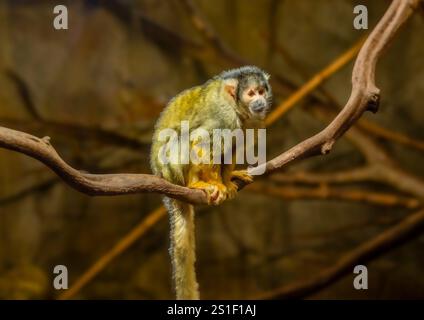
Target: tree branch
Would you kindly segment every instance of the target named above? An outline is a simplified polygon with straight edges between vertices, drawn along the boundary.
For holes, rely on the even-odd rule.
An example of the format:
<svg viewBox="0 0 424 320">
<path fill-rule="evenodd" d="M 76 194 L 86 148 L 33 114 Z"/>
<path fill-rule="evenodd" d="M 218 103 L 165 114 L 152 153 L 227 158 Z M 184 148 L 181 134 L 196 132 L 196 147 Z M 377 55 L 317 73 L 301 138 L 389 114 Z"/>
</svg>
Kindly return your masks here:
<svg viewBox="0 0 424 320">
<path fill-rule="evenodd" d="M 424 151 L 424 141 L 410 137 L 407 135 L 402 133 L 387 129 L 371 121 L 362 118 L 357 121 L 356 126 L 367 132 L 371 133 L 377 137 L 423 151 Z M 278 42 L 275 46 L 276 50 L 287 63 L 304 79 L 308 79 L 307 73 L 304 71 L 302 67 Z M 321 83 L 317 83 L 316 87 L 331 106 L 338 110 L 341 108 L 334 97 L 323 87 L 322 88 Z M 321 74 L 324 74 L 329 67 L 344 56 L 349 51 L 354 49 L 351 48 L 340 56 L 331 64 L 322 70 L 307 82 L 309 83 L 314 78 Z M 314 102 L 321 102 L 320 106 L 324 106 L 324 102 L 314 98 Z M 284 114 L 294 106 L 292 105 L 286 107 Z M 269 36 L 265 35 L 263 36 L 269 39 Z M 311 94 L 312 90 L 307 93 Z M 287 104 L 287 100 L 283 102 Z M 305 85 L 301 86 L 305 88 Z M 311 89 L 315 89 L 315 85 L 314 87 Z"/>
<path fill-rule="evenodd" d="M 356 128 L 351 128 L 346 136 L 361 152 L 365 157 L 367 161 L 366 170 L 366 180 L 378 182 L 386 184 L 400 191 L 412 194 L 421 199 L 424 199 L 424 181 L 420 178 L 413 175 L 401 169 L 397 163 L 381 148 L 371 139 Z M 332 114 L 328 113 L 320 108 L 313 108 L 314 114 L 324 121 Z"/>
<path fill-rule="evenodd" d="M 206 196 L 203 191 L 191 189 L 173 184 L 156 176 L 148 174 L 101 174 L 97 175 L 84 173 L 75 169 L 66 163 L 57 153 L 50 143 L 50 137 L 45 137 L 41 139 L 23 132 L 13 130 L 8 128 L 0 127 L 0 147 L 23 153 L 42 162 L 51 169 L 67 183 L 72 187 L 81 192 L 90 195 L 100 196 L 129 194 L 147 192 L 155 192 L 169 195 L 175 198 L 187 201 L 195 204 L 206 203 Z"/>
<path fill-rule="evenodd" d="M 304 199 L 335 199 L 360 202 L 383 206 L 396 206 L 405 207 L 411 209 L 415 209 L 420 206 L 420 202 L 415 198 L 402 196 L 392 193 L 374 192 L 355 188 L 344 189 L 339 187 L 335 188 L 322 183 L 316 187 L 286 186 L 273 186 L 266 183 L 258 182 L 248 186 L 246 189 L 254 192 L 277 197 L 287 200 Z"/>
<path fill-rule="evenodd" d="M 379 58 L 384 49 L 392 39 L 401 26 L 407 21 L 419 4 L 420 0 L 394 0 L 382 18 L 366 40 L 357 57 L 352 74 L 352 90 L 349 100 L 341 111 L 331 123 L 322 131 L 297 145 L 275 158 L 265 164 L 266 171 L 270 172 L 280 168 L 295 160 L 321 154 L 328 154 L 336 141 L 341 136 L 360 118 L 365 111 L 377 112 L 379 104 L 380 92 L 375 83 L 375 69 Z M 252 172 L 261 172 L 256 170 Z"/>
<path fill-rule="evenodd" d="M 372 134 L 378 137 L 393 141 L 406 146 L 417 149 L 417 150 L 424 151 L 424 141 L 417 139 L 412 138 L 402 133 L 387 129 L 365 119 L 360 119 L 356 125 L 363 130 Z"/>
<path fill-rule="evenodd" d="M 306 172 L 301 171 L 292 173 L 277 173 L 270 176 L 270 180 L 277 182 L 284 183 L 316 184 L 325 183 L 339 184 L 346 183 L 353 183 L 371 181 L 375 180 L 373 177 L 371 168 L 367 166 L 362 167 L 326 173 Z"/>
<path fill-rule="evenodd" d="M 354 58 L 360 49 L 364 42 L 364 38 L 360 38 L 354 45 L 332 62 L 325 68 L 311 78 L 297 90 L 273 110 L 268 116 L 265 122 L 267 126 L 271 125 L 294 106 L 299 101 L 322 84 L 326 80 L 348 63 Z"/>
</svg>

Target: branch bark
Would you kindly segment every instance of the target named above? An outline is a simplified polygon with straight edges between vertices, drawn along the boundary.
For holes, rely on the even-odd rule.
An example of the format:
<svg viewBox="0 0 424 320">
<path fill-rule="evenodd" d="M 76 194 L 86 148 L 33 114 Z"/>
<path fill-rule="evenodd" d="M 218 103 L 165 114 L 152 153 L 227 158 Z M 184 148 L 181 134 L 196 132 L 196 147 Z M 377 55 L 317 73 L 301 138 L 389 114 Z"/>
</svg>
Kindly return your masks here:
<svg viewBox="0 0 424 320">
<path fill-rule="evenodd" d="M 40 161 L 52 170 L 74 189 L 86 194 L 96 196 L 117 195 L 138 193 L 145 192 L 154 192 L 167 194 L 175 198 L 190 202 L 195 204 L 206 203 L 206 197 L 204 191 L 191 189 L 173 184 L 156 176 L 148 174 L 91 174 L 85 173 L 74 168 L 67 164 L 58 154 L 51 144 L 49 137 L 39 138 L 26 133 L 2 127 L 0 127 L 0 147 L 22 153 Z"/>
</svg>

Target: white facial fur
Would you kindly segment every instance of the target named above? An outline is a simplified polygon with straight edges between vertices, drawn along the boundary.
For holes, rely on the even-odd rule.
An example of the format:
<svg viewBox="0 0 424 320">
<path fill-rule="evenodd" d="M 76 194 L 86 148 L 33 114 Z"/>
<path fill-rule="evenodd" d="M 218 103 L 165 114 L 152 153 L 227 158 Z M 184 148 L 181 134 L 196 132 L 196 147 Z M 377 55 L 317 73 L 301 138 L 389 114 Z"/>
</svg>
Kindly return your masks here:
<svg viewBox="0 0 424 320">
<path fill-rule="evenodd" d="M 242 93 L 241 99 L 245 106 L 247 106 L 251 115 L 255 118 L 263 119 L 265 116 L 268 108 L 267 103 L 267 94 L 266 89 L 260 86 L 252 85 L 246 88 Z"/>
</svg>

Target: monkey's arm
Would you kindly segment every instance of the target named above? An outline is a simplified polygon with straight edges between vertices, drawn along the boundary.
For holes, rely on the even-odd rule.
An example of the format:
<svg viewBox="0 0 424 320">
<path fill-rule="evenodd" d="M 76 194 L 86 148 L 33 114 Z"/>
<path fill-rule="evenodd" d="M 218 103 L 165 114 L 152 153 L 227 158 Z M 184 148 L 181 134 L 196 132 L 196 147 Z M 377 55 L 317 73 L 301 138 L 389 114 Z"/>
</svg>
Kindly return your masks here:
<svg viewBox="0 0 424 320">
<path fill-rule="evenodd" d="M 236 178 L 245 182 L 248 184 L 253 182 L 253 177 L 249 174 L 248 174 L 247 170 L 235 170 L 236 165 L 234 156 L 232 164 L 227 164 L 222 166 L 222 180 L 227 189 L 227 198 L 232 199 L 236 196 L 238 189 L 237 184 L 232 181 L 235 177 Z"/>
<path fill-rule="evenodd" d="M 197 159 L 201 158 L 206 155 L 207 163 L 197 163 L 190 162 L 186 181 L 188 187 L 201 189 L 207 192 L 208 198 L 208 203 L 216 205 L 227 199 L 232 199 L 237 195 L 238 187 L 232 180 L 236 178 L 250 184 L 253 180 L 252 176 L 248 174 L 246 170 L 235 170 L 237 157 L 237 150 L 231 146 L 229 150 L 222 150 L 220 154 L 225 154 L 230 151 L 232 160 L 230 164 L 221 164 L 223 159 L 222 158 L 219 164 L 213 163 L 214 157 L 204 148 L 209 148 L 209 145 L 205 147 L 201 145 L 201 139 L 197 139 L 191 143 L 190 150 L 190 154 L 197 156 Z"/>
</svg>

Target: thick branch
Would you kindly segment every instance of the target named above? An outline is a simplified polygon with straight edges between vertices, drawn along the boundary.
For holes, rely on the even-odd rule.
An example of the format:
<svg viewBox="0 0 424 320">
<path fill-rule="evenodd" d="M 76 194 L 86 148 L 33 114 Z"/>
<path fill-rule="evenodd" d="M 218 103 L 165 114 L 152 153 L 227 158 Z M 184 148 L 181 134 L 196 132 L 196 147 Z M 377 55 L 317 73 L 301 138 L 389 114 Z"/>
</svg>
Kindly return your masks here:
<svg viewBox="0 0 424 320">
<path fill-rule="evenodd" d="M 49 136 L 41 139 L 25 133 L 2 127 L 0 127 L 0 147 L 16 151 L 25 154 L 42 162 L 51 169 L 66 182 L 72 187 L 81 192 L 91 195 L 101 196 L 106 195 L 116 195 L 146 192 L 155 192 L 169 195 L 175 198 L 184 200 L 193 203 L 206 203 L 206 197 L 204 192 L 200 190 L 195 190 L 173 184 L 156 176 L 147 174 L 107 174 L 97 175 L 84 173 L 73 168 L 64 161 L 57 153 L 50 143 Z"/>
</svg>

